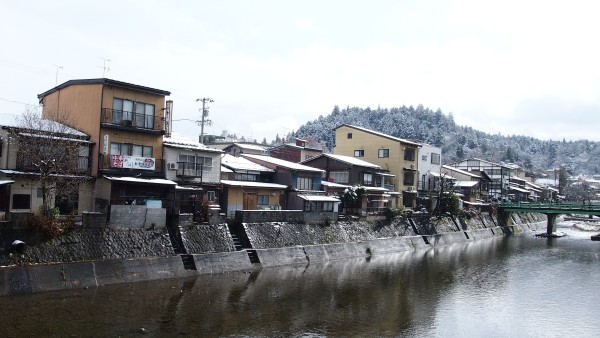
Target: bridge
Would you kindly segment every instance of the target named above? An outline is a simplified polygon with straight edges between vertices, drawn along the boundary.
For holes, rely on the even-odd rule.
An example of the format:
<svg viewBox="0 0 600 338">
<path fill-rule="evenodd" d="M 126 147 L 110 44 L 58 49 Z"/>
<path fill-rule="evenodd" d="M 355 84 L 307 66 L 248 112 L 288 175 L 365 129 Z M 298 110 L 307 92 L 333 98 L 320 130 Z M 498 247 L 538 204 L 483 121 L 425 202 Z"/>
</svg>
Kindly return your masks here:
<svg viewBox="0 0 600 338">
<path fill-rule="evenodd" d="M 547 217 L 547 229 L 546 234 L 551 235 L 555 232 L 556 228 L 555 222 L 558 215 L 563 214 L 570 214 L 593 215 L 600 216 L 600 205 L 590 204 L 576 204 L 554 203 L 536 203 L 518 202 L 514 203 L 508 202 L 498 204 L 499 211 L 509 212 L 529 212 L 544 213 Z"/>
</svg>

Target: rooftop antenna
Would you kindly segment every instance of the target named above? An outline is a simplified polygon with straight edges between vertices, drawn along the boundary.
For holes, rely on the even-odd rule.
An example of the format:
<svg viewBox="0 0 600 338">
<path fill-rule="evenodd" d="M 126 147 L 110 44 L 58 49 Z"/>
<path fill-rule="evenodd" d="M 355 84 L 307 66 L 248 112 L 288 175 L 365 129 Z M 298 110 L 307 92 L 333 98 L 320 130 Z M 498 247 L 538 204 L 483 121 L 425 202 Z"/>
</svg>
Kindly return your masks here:
<svg viewBox="0 0 600 338">
<path fill-rule="evenodd" d="M 111 70 L 109 66 L 107 66 L 107 62 L 109 62 L 110 64 L 111 60 L 109 59 L 108 59 L 101 57 L 102 60 L 103 58 L 103 78 L 107 75 L 105 74 Z"/>
<path fill-rule="evenodd" d="M 201 121 L 197 121 L 197 122 L 201 127 L 200 140 L 199 140 L 201 144 L 204 144 L 204 126 L 205 124 L 209 125 L 213 122 L 208 119 L 207 120 L 208 114 L 208 108 L 207 103 L 211 103 L 215 101 L 211 98 L 205 97 L 203 98 L 199 98 L 195 101 L 197 102 L 201 101 L 202 103 L 202 108 L 200 109 L 201 115 Z"/>
<path fill-rule="evenodd" d="M 58 65 L 53 64 L 55 65 L 52 66 L 56 67 L 55 85 L 57 85 L 57 82 L 59 69 L 63 69 L 63 67 Z"/>
</svg>

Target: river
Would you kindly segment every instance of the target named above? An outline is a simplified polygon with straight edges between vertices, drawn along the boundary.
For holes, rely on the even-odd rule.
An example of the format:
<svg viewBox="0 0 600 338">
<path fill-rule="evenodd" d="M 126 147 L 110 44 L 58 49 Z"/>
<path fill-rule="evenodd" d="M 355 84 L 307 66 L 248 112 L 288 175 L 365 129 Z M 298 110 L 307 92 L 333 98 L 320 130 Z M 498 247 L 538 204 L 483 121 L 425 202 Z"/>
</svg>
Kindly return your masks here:
<svg viewBox="0 0 600 338">
<path fill-rule="evenodd" d="M 598 312 L 600 301 L 600 242 L 591 242 L 590 233 L 573 227 L 573 223 L 558 223 L 558 230 L 567 233 L 566 237 L 551 239 L 538 238 L 529 233 L 511 237 L 484 240 L 425 251 L 348 260 L 303 266 L 272 268 L 253 271 L 124 285 L 0 298 L 0 336 L 169 337 L 488 337 L 598 337 Z"/>
</svg>

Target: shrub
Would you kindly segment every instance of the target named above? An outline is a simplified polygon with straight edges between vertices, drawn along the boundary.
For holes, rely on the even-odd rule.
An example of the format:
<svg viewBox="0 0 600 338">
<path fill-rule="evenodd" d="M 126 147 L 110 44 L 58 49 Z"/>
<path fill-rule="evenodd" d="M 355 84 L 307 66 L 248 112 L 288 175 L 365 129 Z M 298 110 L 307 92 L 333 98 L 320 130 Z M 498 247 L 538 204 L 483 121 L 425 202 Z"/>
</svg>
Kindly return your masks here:
<svg viewBox="0 0 600 338">
<path fill-rule="evenodd" d="M 25 219 L 25 224 L 33 230 L 37 234 L 45 237 L 49 239 L 57 237 L 61 235 L 62 231 L 61 224 L 57 219 L 53 219 L 49 217 L 36 215 L 30 215 Z"/>
</svg>

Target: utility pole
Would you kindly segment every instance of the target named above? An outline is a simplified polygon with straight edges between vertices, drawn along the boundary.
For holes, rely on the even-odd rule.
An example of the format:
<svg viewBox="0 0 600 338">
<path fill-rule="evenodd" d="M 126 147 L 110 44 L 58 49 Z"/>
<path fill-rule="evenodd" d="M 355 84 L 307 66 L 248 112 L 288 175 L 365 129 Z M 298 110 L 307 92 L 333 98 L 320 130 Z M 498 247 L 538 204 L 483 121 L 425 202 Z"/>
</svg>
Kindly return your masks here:
<svg viewBox="0 0 600 338">
<path fill-rule="evenodd" d="M 196 102 L 201 101 L 202 103 L 202 107 L 200 111 L 201 113 L 201 120 L 196 122 L 200 124 L 201 128 L 200 138 L 199 140 L 201 144 L 204 144 L 204 125 L 206 124 L 210 126 L 211 122 L 208 118 L 207 120 L 208 114 L 208 108 L 207 103 L 211 103 L 215 101 L 211 98 L 209 98 L 205 97 L 200 99 L 200 98 L 196 100 Z"/>
</svg>

